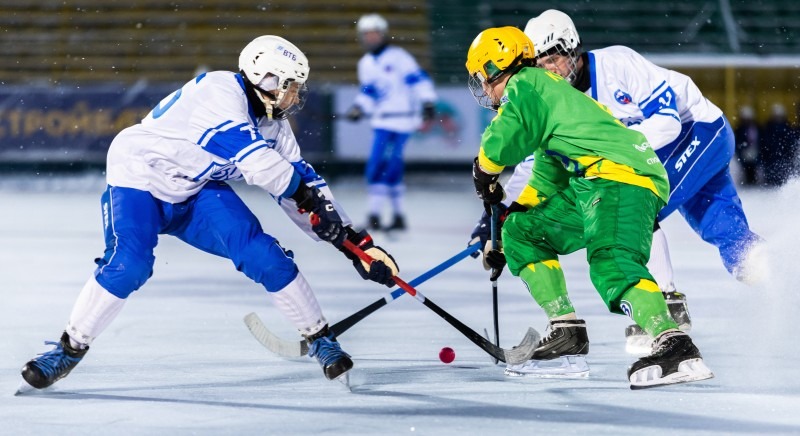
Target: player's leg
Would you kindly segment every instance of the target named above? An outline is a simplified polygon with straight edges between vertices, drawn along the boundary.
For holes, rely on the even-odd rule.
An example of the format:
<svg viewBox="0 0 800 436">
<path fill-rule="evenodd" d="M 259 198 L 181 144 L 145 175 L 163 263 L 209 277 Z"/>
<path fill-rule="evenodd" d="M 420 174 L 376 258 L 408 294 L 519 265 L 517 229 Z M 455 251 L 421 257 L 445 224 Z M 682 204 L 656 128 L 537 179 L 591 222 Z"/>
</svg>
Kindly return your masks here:
<svg viewBox="0 0 800 436">
<path fill-rule="evenodd" d="M 757 283 L 765 279 L 769 272 L 769 267 L 761 238 L 751 231 L 728 167 L 708 181 L 698 193 L 680 208 L 681 213 L 689 224 L 702 239 L 718 248 L 723 263 L 727 270 L 739 280 L 748 283 Z"/>
<path fill-rule="evenodd" d="M 404 181 L 404 162 L 403 153 L 404 147 L 410 135 L 405 133 L 394 132 L 392 135 L 391 146 L 387 152 L 389 156 L 386 171 L 386 181 L 389 188 L 389 194 L 391 201 L 393 216 L 391 224 L 385 230 L 406 230 L 406 223 L 404 209 L 405 186 Z"/>
<path fill-rule="evenodd" d="M 570 377 L 586 376 L 590 370 L 584 358 L 589 349 L 589 341 L 585 322 L 577 317 L 567 291 L 563 272 L 557 255 L 571 253 L 583 247 L 583 228 L 572 197 L 560 192 L 546 202 L 525 212 L 510 214 L 503 227 L 502 234 L 503 248 L 511 274 L 520 277 L 535 300 L 547 315 L 549 322 L 547 335 L 541 340 L 530 360 L 522 364 L 507 366 L 505 373 L 510 376 Z"/>
<path fill-rule="evenodd" d="M 281 247 L 275 238 L 263 232 L 260 223 L 239 197 L 227 184 L 220 182 L 210 182 L 195 196 L 190 200 L 185 225 L 169 233 L 204 251 L 231 259 L 237 269 L 254 281 L 264 286 L 276 306 L 309 342 L 310 356 L 316 357 L 322 366 L 326 376 L 331 379 L 341 375 L 352 367 L 352 360 L 330 336 L 326 319 L 310 286 L 293 261 L 291 252 Z"/>
<path fill-rule="evenodd" d="M 368 208 L 368 220 L 367 227 L 371 230 L 380 230 L 381 226 L 380 219 L 383 206 L 390 198 L 390 188 L 386 180 L 386 173 L 388 161 L 387 153 L 391 146 L 392 132 L 381 129 L 375 129 L 371 152 L 366 163 L 365 172 L 365 176 L 367 184 Z"/>
<path fill-rule="evenodd" d="M 591 279 L 610 311 L 627 314 L 645 331 L 656 339 L 652 353 L 636 362 L 627 372 L 633 388 L 653 386 L 705 379 L 714 375 L 703 364 L 701 355 L 687 334 L 679 331 L 675 322 L 671 317 L 662 294 L 645 265 L 650 250 L 653 219 L 663 202 L 649 190 L 641 187 L 600 179 L 588 180 L 575 178 L 571 183 L 576 192 L 578 206 L 582 211 Z"/>
<path fill-rule="evenodd" d="M 673 271 L 666 235 L 657 222 L 653 233 L 653 240 L 647 268 L 655 279 L 665 298 L 671 315 L 678 324 L 681 331 L 689 332 L 691 328 L 691 320 L 685 295 L 674 288 Z M 652 337 L 636 324 L 631 324 L 625 330 L 626 343 L 625 348 L 628 353 L 636 355 L 647 355 L 652 348 Z"/>
<path fill-rule="evenodd" d="M 23 378 L 32 386 L 39 389 L 49 386 L 67 375 L 80 362 L 92 342 L 116 317 L 121 310 L 129 294 L 141 287 L 151 274 L 154 261 L 153 249 L 157 243 L 157 237 L 160 224 L 160 211 L 159 202 L 146 192 L 133 189 L 108 186 L 101 200 L 106 248 L 104 257 L 97 260 L 98 267 L 83 287 L 73 308 L 65 331 L 58 342 L 48 342 L 56 347 L 29 362 L 22 369 Z"/>
</svg>

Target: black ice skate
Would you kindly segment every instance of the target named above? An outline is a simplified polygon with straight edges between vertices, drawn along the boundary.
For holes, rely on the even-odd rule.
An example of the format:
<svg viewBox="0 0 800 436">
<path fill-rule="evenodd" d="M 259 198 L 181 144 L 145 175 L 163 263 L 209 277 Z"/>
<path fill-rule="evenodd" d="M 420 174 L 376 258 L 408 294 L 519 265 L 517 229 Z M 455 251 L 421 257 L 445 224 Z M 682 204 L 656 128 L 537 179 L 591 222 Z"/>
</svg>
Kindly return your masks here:
<svg viewBox="0 0 800 436">
<path fill-rule="evenodd" d="M 518 365 L 507 365 L 504 375 L 516 377 L 528 376 L 543 377 L 587 377 L 589 372 L 589 367 L 585 357 L 589 350 L 589 340 L 584 320 L 568 320 L 564 321 L 551 321 L 547 335 L 539 343 L 529 361 Z"/>
<path fill-rule="evenodd" d="M 46 345 L 55 345 L 54 349 L 41 354 L 24 365 L 21 372 L 23 379 L 32 387 L 38 389 L 43 389 L 49 387 L 57 381 L 67 376 L 70 372 L 81 360 L 88 350 L 88 348 L 77 350 L 70 345 L 68 333 L 64 332 L 61 337 L 59 342 L 45 342 Z"/>
<path fill-rule="evenodd" d="M 325 375 L 329 380 L 334 380 L 345 374 L 353 367 L 353 363 L 349 355 L 342 350 L 340 345 L 335 339 L 331 339 L 327 325 L 319 332 L 306 338 L 309 345 L 309 357 L 315 357 L 322 367 Z"/>
<path fill-rule="evenodd" d="M 388 231 L 403 231 L 407 229 L 404 216 L 399 214 L 394 215 L 392 224 L 388 226 L 385 230 Z"/>
<path fill-rule="evenodd" d="M 381 229 L 380 217 L 379 216 L 374 214 L 370 214 L 367 219 L 367 223 L 366 227 L 371 231 L 380 231 Z"/>
<path fill-rule="evenodd" d="M 710 369 L 706 366 L 699 351 L 687 334 L 676 330 L 669 330 L 659 335 L 654 342 L 652 354 L 642 357 L 628 369 L 628 376 L 631 383 L 631 389 L 641 389 L 653 387 L 708 379 L 714 376 Z"/>
<path fill-rule="evenodd" d="M 691 319 L 689 313 L 685 294 L 676 291 L 663 293 L 671 316 L 678 325 L 679 330 L 687 333 L 691 331 Z M 633 355 L 641 356 L 646 355 L 651 351 L 652 347 L 653 338 L 646 333 L 640 326 L 633 324 L 627 327 L 625 331 L 626 341 L 626 352 Z"/>
</svg>

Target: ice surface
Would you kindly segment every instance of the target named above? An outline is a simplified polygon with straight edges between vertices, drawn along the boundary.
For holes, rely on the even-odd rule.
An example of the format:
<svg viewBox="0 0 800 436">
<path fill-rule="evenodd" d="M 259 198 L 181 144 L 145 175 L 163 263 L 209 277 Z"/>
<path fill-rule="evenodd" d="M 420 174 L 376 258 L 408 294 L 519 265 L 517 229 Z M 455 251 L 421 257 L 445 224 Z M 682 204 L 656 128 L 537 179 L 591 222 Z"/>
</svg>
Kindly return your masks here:
<svg viewBox="0 0 800 436">
<path fill-rule="evenodd" d="M 800 298 L 793 279 L 798 269 L 798 182 L 778 191 L 746 190 L 741 194 L 753 228 L 769 240 L 775 274 L 766 286 L 748 287 L 733 280 L 724 269 L 714 248 L 700 240 L 676 213 L 664 223 L 672 251 L 678 289 L 686 293 L 694 323 L 692 335 L 717 378 L 708 381 L 642 391 L 630 391 L 624 372 L 634 359 L 625 354 L 623 330 L 630 320 L 607 312 L 588 279 L 583 251 L 562 258 L 574 304 L 590 328 L 589 379 L 568 380 L 508 378 L 483 352 L 419 302 L 402 296 L 342 335 L 343 348 L 354 356 L 351 393 L 339 383 L 326 381 L 318 365 L 309 358 L 286 360 L 270 354 L 251 337 L 241 318 L 255 310 L 271 329 L 285 338 L 300 338 L 273 307 L 262 289 L 235 270 L 230 262 L 198 251 L 171 237 L 161 237 L 153 278 L 131 300 L 70 376 L 38 395 L 14 396 L 22 363 L 48 348 L 42 342 L 59 338 L 77 294 L 103 250 L 99 197 L 105 182 L 97 177 L 57 178 L 41 176 L 0 180 L 0 332 L 0 435 L 52 432 L 75 434 L 515 434 L 800 434 L 800 377 L 796 314 Z M 395 256 L 407 281 L 463 249 L 480 209 L 467 172 L 435 178 L 435 182 L 410 179 L 407 204 L 410 233 L 393 240 L 379 233 L 375 239 Z M 385 295 L 387 289 L 361 280 L 346 259 L 329 246 L 313 243 L 290 223 L 265 193 L 241 185 L 237 189 L 261 219 L 265 229 L 293 251 L 332 323 Z M 479 262 L 468 258 L 419 288 L 426 296 L 477 331 L 492 327 L 491 285 Z M 517 344 L 529 325 L 543 331 L 547 320 L 520 283 L 506 272 L 499 281 L 501 346 Z M 332 180 L 334 192 L 353 218 L 365 217 L 364 189 L 359 180 Z M 437 352 L 446 345 L 455 349 L 456 360 L 447 366 L 439 361 Z"/>
</svg>

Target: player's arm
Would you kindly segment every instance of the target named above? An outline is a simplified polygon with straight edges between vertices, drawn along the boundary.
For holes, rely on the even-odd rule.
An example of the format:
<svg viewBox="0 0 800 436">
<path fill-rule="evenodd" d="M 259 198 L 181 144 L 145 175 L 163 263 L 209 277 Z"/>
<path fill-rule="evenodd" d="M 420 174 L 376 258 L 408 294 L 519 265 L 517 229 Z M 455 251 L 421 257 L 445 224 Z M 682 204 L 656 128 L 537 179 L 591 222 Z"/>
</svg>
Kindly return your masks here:
<svg viewBox="0 0 800 436">
<path fill-rule="evenodd" d="M 404 50 L 397 52 L 403 54 L 397 58 L 398 66 L 404 74 L 403 81 L 408 84 L 417 101 L 422 102 L 422 115 L 424 120 L 432 119 L 435 115 L 435 102 L 438 98 L 434 88 L 433 82 L 427 72 L 420 67 L 412 55 Z"/>
<path fill-rule="evenodd" d="M 677 105 L 677 98 L 675 90 L 670 86 L 667 70 L 657 66 L 637 53 L 631 50 L 626 74 L 622 75 L 627 81 L 628 87 L 631 91 L 634 103 L 638 105 L 645 119 L 641 123 L 629 127 L 644 134 L 655 151 L 673 142 L 679 135 L 681 130 L 681 120 Z"/>
<path fill-rule="evenodd" d="M 359 84 L 359 92 L 355 98 L 353 103 L 347 111 L 345 115 L 348 120 L 354 122 L 359 120 L 368 114 L 373 113 L 379 96 L 379 90 L 377 86 L 377 79 L 376 72 L 371 69 L 372 65 L 366 62 L 364 57 L 359 62 L 357 67 Z"/>
</svg>

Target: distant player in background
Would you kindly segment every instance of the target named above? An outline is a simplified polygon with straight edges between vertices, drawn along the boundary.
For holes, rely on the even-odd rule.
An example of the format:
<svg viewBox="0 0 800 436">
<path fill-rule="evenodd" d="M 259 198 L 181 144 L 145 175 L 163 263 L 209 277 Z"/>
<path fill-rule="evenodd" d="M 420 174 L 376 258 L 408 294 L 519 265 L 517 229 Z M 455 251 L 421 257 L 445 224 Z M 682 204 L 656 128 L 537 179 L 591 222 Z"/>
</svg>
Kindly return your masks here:
<svg viewBox="0 0 800 436">
<path fill-rule="evenodd" d="M 678 209 L 692 228 L 706 241 L 718 247 L 724 267 L 739 280 L 752 283 L 762 279 L 766 269 L 762 239 L 750 229 L 729 170 L 729 164 L 734 152 L 734 135 L 729 123 L 720 109 L 704 97 L 688 76 L 656 66 L 628 47 L 615 46 L 582 53 L 580 38 L 570 17 L 558 10 L 549 10 L 528 21 L 525 32 L 533 42 L 537 53 L 537 65 L 565 78 L 576 88 L 608 107 L 614 116 L 630 128 L 643 133 L 666 168 L 670 184 L 669 202 L 657 215 L 648 266 L 668 301 L 673 316 L 683 329 L 689 331 L 691 324 L 684 294 L 676 291 L 666 238 L 658 223 Z M 628 351 L 638 354 L 648 351 L 651 338 L 633 324 L 626 331 Z M 523 186 L 526 170 L 514 172 L 523 179 L 509 182 L 512 186 Z"/>
<path fill-rule="evenodd" d="M 287 117 L 303 107 L 309 68 L 306 56 L 286 39 L 271 35 L 258 37 L 245 47 L 239 56 L 239 73 L 220 71 L 203 73 L 162 100 L 141 122 L 120 132 L 110 146 L 107 159 L 107 189 L 101 199 L 106 246 L 105 255 L 96 261 L 98 266 L 79 294 L 63 335 L 51 350 L 26 363 L 21 375 L 32 388 L 44 389 L 65 376 L 82 360 L 93 340 L 114 320 L 131 294 L 145 284 L 153 272 L 154 250 L 160 234 L 169 234 L 203 251 L 230 259 L 238 270 L 264 287 L 278 308 L 309 342 L 309 355 L 317 359 L 328 379 L 340 377 L 353 366 L 352 360 L 329 335 L 328 324 L 311 288 L 293 260 L 292 252 L 283 248 L 274 237 L 264 232 L 259 221 L 225 181 L 240 180 L 265 189 L 281 206 L 291 219 L 314 239 L 329 242 L 348 256 L 362 277 L 388 286 L 398 269 L 391 256 L 373 243 L 368 233 L 354 231 L 346 214 L 338 207 L 326 183 L 302 157 Z M 362 247 L 376 259 L 371 265 L 364 264 L 342 247 L 345 238 Z M 308 219 L 311 212 L 319 218 L 312 227 Z"/>
<path fill-rule="evenodd" d="M 506 367 L 506 375 L 579 376 L 589 373 L 584 357 L 590 351 L 586 323 L 576 317 L 558 257 L 585 248 L 592 282 L 610 312 L 627 315 L 657 340 L 651 354 L 636 361 L 627 371 L 632 389 L 701 380 L 713 377 L 696 346 L 671 317 L 664 298 L 645 265 L 652 238 L 652 223 L 670 193 L 666 173 L 643 133 L 628 129 L 601 106 L 573 88 L 561 76 L 534 66 L 534 45 L 522 31 L 514 27 L 485 29 L 470 45 L 466 65 L 469 75 L 469 86 L 479 105 L 498 111 L 481 138 L 480 149 L 473 166 L 473 178 L 477 194 L 487 207 L 500 204 L 505 194 L 497 179 L 506 166 L 517 165 L 533 153 L 533 174 L 517 200 L 521 208 L 509 208 L 502 229 L 502 242 L 510 273 L 520 278 L 550 321 L 547 335 L 540 341 L 528 363 Z"/>
<path fill-rule="evenodd" d="M 435 102 L 437 97 L 431 80 L 425 71 L 421 69 L 411 54 L 402 48 L 389 44 L 387 21 L 377 13 L 361 16 L 356 26 L 361 43 L 367 53 L 358 62 L 358 75 L 361 91 L 346 114 L 347 120 L 356 121 L 369 115 L 374 132 L 373 144 L 365 169 L 368 195 L 368 225 L 370 230 L 404 230 L 407 226 L 403 206 L 405 187 L 403 179 L 404 169 L 403 149 L 407 140 L 421 125 L 423 121 L 432 119 L 435 114 Z M 388 200 L 391 204 L 392 221 L 385 229 L 381 224 L 382 209 Z"/>
</svg>

